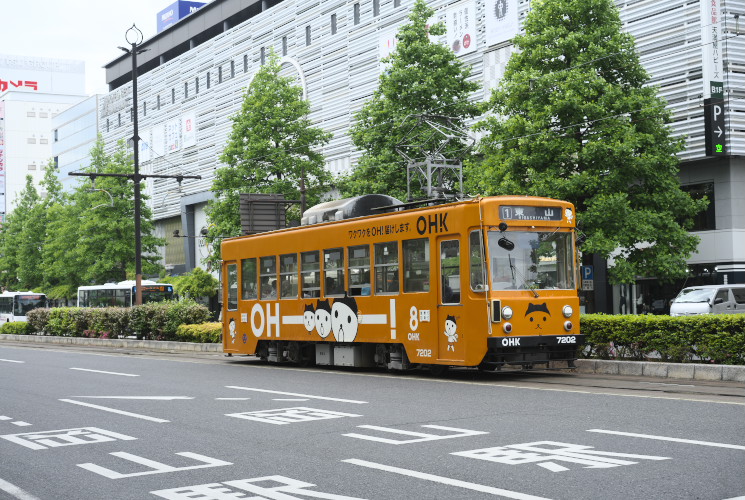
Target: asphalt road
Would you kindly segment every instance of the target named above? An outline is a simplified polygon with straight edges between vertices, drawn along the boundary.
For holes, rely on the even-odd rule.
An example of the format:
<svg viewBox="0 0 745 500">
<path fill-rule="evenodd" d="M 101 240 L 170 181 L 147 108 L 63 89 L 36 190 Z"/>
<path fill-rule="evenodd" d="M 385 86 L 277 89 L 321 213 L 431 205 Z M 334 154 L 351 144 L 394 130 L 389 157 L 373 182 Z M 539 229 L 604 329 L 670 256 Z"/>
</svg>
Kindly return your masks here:
<svg viewBox="0 0 745 500">
<path fill-rule="evenodd" d="M 465 369 L 441 377 L 343 369 L 301 368 L 261 364 L 252 358 L 229 358 L 214 354 L 163 354 L 2 344 L 0 348 L 0 499 L 309 499 L 470 499 L 503 498 L 526 499 L 745 499 L 745 385 L 732 383 L 672 383 L 648 378 L 583 376 L 566 373 L 481 373 Z"/>
</svg>

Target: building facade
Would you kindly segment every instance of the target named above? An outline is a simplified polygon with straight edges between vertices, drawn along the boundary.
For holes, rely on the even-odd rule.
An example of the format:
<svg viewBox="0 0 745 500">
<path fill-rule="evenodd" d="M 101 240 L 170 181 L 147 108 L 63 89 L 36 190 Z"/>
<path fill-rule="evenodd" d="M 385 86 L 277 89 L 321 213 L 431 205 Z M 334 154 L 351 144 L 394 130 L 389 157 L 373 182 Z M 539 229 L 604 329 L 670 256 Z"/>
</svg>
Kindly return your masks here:
<svg viewBox="0 0 745 500">
<path fill-rule="evenodd" d="M 79 61 L 0 55 L 0 217 L 4 218 L 13 209 L 17 196 L 25 187 L 27 175 L 31 175 L 37 188 L 52 157 L 52 145 L 54 141 L 52 130 L 52 121 L 55 116 L 85 97 L 84 62 Z"/>
<path fill-rule="evenodd" d="M 231 129 L 230 117 L 240 109 L 243 90 L 271 50 L 283 57 L 284 72 L 296 76 L 311 103 L 311 120 L 334 137 L 323 149 L 331 173 L 348 172 L 359 156 L 348 135 L 356 111 L 372 96 L 383 68 L 379 60 L 394 51 L 396 29 L 405 22 L 414 0 L 216 0 L 141 44 L 149 50 L 138 57 L 138 117 L 142 141 L 140 156 L 143 173 L 202 175 L 200 181 L 147 180 L 147 187 L 160 235 L 168 235 L 173 227 L 188 235 L 197 235 L 206 218 L 204 211 L 218 160 Z M 745 160 L 745 39 L 734 13 L 745 12 L 745 0 L 617 0 L 625 29 L 635 36 L 641 60 L 672 111 L 674 133 L 686 137 L 686 148 L 682 155 L 681 183 L 694 193 L 708 195 L 713 205 L 697 224 L 702 243 L 690 262 L 703 280 L 745 281 Z M 431 0 L 437 19 L 445 22 L 449 34 L 440 38 L 472 68 L 472 79 L 483 85 L 471 98 L 484 101 L 501 78 L 513 49 L 509 41 L 518 31 L 531 3 L 524 0 Z M 106 66 L 110 93 L 100 100 L 100 128 L 108 145 L 132 135 L 131 60 L 123 55 Z M 667 293 L 653 280 L 629 287 L 607 288 L 602 268 L 595 271 L 596 309 L 620 313 L 648 307 Z M 707 156 L 704 99 L 721 99 L 722 113 L 716 117 L 724 128 L 726 138 L 722 151 Z M 188 269 L 200 264 L 200 238 L 169 241 L 169 245 L 183 246 L 183 265 Z M 722 83 L 712 95 L 710 82 Z"/>
<path fill-rule="evenodd" d="M 59 179 L 65 191 L 70 192 L 81 182 L 81 178 L 70 176 L 70 172 L 79 171 L 90 164 L 90 151 L 94 146 L 98 136 L 98 128 L 99 122 L 98 115 L 100 95 L 93 95 L 68 108 L 52 118 L 52 132 L 53 138 L 52 153 L 55 163 L 59 170 Z"/>
</svg>

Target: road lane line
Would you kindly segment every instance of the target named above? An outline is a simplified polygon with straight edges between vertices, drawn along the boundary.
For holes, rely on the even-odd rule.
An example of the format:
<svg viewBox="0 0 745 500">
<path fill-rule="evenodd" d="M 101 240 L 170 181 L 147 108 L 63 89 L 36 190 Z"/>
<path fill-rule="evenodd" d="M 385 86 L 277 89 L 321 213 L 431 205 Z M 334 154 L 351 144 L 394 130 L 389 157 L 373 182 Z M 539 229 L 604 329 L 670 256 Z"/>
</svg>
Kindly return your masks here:
<svg viewBox="0 0 745 500">
<path fill-rule="evenodd" d="M 21 364 L 26 363 L 23 361 L 14 360 L 4 359 L 0 359 L 0 363 L 1 362 L 18 363 Z"/>
<path fill-rule="evenodd" d="M 139 377 L 139 375 L 135 374 L 131 374 L 115 372 L 104 371 L 89 369 L 81 368 L 76 368 L 74 367 L 69 370 L 73 370 L 89 372 L 112 375 L 132 377 Z"/>
<path fill-rule="evenodd" d="M 367 404 L 368 402 L 364 401 L 352 400 L 328 397 L 294 393 L 261 389 L 237 386 L 224 386 L 227 388 L 250 391 L 252 391 L 291 396 L 314 399 L 326 400 L 331 401 L 343 402 L 355 404 Z"/>
<path fill-rule="evenodd" d="M 493 487 L 425 473 L 357 459 L 347 459 L 341 461 L 351 464 L 369 468 L 376 469 L 443 484 L 504 497 L 519 500 L 549 500 L 544 497 L 539 497 L 512 491 Z"/>
<path fill-rule="evenodd" d="M 3 491 L 9 494 L 15 498 L 19 500 L 39 500 L 38 498 L 32 495 L 12 484 L 1 479 L 0 480 L 0 491 Z"/>
<path fill-rule="evenodd" d="M 83 402 L 73 400 L 69 399 L 60 399 L 59 401 L 65 402 L 109 412 L 155 422 L 160 423 L 166 423 L 170 421 L 168 420 L 162 419 L 148 416 L 115 409 Z"/>
<path fill-rule="evenodd" d="M 10 423 L 12 424 L 21 427 L 27 426 L 31 426 L 32 424 L 22 421 L 14 421 Z"/>
<path fill-rule="evenodd" d="M 179 400 L 190 400 L 194 399 L 193 397 L 181 396 L 71 396 L 76 398 L 97 399 L 110 399 L 133 400 L 160 400 L 164 401 Z"/>
<path fill-rule="evenodd" d="M 706 446 L 725 448 L 743 450 L 745 450 L 745 446 L 711 442 L 685 439 L 662 436 L 643 434 L 597 429 L 591 429 L 586 432 L 591 432 L 608 434 L 642 438 L 647 439 L 666 441 L 676 442 Z"/>
</svg>

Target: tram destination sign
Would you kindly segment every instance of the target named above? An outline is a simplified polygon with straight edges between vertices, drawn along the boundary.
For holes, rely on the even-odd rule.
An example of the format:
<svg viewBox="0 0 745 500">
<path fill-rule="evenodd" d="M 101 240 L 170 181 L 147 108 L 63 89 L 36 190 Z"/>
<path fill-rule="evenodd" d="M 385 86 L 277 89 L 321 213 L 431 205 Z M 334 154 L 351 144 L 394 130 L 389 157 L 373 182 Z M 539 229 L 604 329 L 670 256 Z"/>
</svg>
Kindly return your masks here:
<svg viewBox="0 0 745 500">
<path fill-rule="evenodd" d="M 500 218 L 503 220 L 531 220 L 558 221 L 562 221 L 562 208 L 557 206 L 531 206 L 509 205 L 502 205 L 500 208 Z"/>
</svg>

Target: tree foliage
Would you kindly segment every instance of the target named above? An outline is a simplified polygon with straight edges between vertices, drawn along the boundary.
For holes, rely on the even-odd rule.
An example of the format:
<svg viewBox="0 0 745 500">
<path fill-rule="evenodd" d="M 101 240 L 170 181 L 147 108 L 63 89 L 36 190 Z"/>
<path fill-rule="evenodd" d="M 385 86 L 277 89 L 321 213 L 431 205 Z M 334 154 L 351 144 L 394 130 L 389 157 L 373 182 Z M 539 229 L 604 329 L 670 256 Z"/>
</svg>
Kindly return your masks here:
<svg viewBox="0 0 745 500">
<path fill-rule="evenodd" d="M 470 189 L 485 194 L 521 194 L 554 197 L 575 203 L 578 221 L 586 237 L 581 249 L 615 259 L 610 271 L 611 283 L 630 283 L 640 274 L 670 281 L 686 274 L 686 258 L 695 250 L 698 238 L 687 233 L 693 215 L 705 207 L 705 201 L 694 201 L 679 188 L 677 154 L 683 149 L 683 141 L 672 137 L 665 103 L 654 88 L 644 85 L 650 80 L 639 60 L 631 34 L 623 33 L 619 13 L 612 0 L 554 0 L 536 4 L 524 22 L 525 33 L 512 40 L 517 50 L 510 59 L 504 78 L 488 103 L 493 115 L 478 126 L 486 134 L 480 146 L 485 161 L 471 166 L 467 175 Z"/>
<path fill-rule="evenodd" d="M 340 188 L 348 196 L 370 193 L 385 193 L 404 200 L 407 190 L 406 162 L 396 151 L 396 145 L 404 138 L 414 138 L 425 152 L 435 149 L 442 138 L 426 125 L 418 125 L 412 115 L 430 114 L 452 117 L 456 126 L 463 126 L 464 120 L 478 115 L 478 108 L 468 97 L 479 88 L 478 83 L 469 81 L 470 71 L 448 47 L 430 39 L 430 35 L 437 36 L 445 34 L 443 23 L 428 24 L 435 11 L 427 6 L 425 0 L 416 0 L 406 25 L 401 27 L 397 36 L 396 50 L 382 62 L 388 66 L 380 77 L 379 86 L 372 97 L 355 116 L 356 122 L 350 132 L 354 145 L 364 153 L 350 176 L 341 180 Z M 444 150 L 444 157 L 452 158 L 462 154 L 463 144 L 455 141 Z"/>
<path fill-rule="evenodd" d="M 170 279 L 174 284 L 177 293 L 181 296 L 188 298 L 195 299 L 203 297 L 212 297 L 216 295 L 218 290 L 219 281 L 206 271 L 197 267 L 190 272 L 178 277 Z"/>
<path fill-rule="evenodd" d="M 41 198 L 35 186 L 31 175 L 27 175 L 24 188 L 16 198 L 13 211 L 9 214 L 3 224 L 3 230 L 0 234 L 0 247 L 2 251 L 0 258 L 0 278 L 2 286 L 10 290 L 29 290 L 39 286 L 38 267 L 40 263 L 40 249 L 42 244 L 43 230 L 39 233 L 40 221 L 36 220 L 39 215 L 39 209 Z"/>
<path fill-rule="evenodd" d="M 255 75 L 245 92 L 241 109 L 232 119 L 233 128 L 220 160 L 225 166 L 217 169 L 212 187 L 216 198 L 209 203 L 208 214 L 210 225 L 207 239 L 212 247 L 211 262 L 219 261 L 219 242 L 222 237 L 240 235 L 239 193 L 278 193 L 290 200 L 300 200 L 303 178 L 308 205 L 317 203 L 321 194 L 328 189 L 330 174 L 325 168 L 324 156 L 315 150 L 329 141 L 332 135 L 312 126 L 309 118 L 310 103 L 302 98 L 302 88 L 296 84 L 293 77 L 282 76 L 279 57 L 272 52 L 267 62 Z"/>
</svg>

